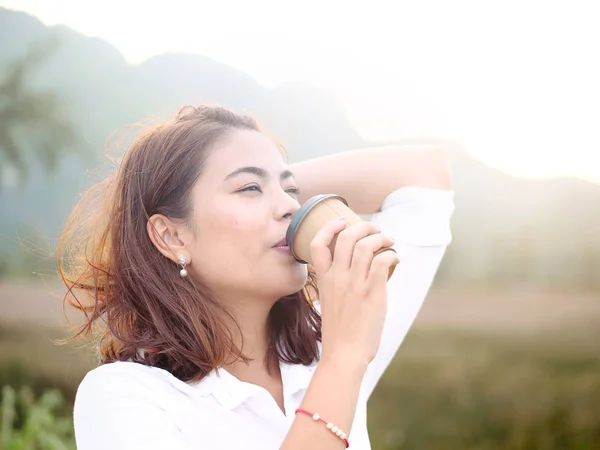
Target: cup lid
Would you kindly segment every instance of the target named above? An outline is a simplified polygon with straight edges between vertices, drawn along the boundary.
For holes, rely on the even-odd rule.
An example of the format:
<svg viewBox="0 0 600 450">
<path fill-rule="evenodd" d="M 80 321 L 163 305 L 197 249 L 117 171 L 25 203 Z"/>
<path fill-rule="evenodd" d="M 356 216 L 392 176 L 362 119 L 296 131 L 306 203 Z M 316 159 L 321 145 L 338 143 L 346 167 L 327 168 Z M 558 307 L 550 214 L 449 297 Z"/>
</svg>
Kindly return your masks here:
<svg viewBox="0 0 600 450">
<path fill-rule="evenodd" d="M 301 223 L 308 214 L 316 205 L 325 200 L 331 198 L 337 198 L 343 202 L 348 207 L 348 203 L 344 198 L 336 194 L 320 194 L 312 197 L 302 204 L 299 210 L 294 213 L 290 224 L 286 233 L 286 240 L 293 256 L 298 262 L 307 264 L 307 262 L 297 257 L 293 249 L 293 241 Z"/>
</svg>

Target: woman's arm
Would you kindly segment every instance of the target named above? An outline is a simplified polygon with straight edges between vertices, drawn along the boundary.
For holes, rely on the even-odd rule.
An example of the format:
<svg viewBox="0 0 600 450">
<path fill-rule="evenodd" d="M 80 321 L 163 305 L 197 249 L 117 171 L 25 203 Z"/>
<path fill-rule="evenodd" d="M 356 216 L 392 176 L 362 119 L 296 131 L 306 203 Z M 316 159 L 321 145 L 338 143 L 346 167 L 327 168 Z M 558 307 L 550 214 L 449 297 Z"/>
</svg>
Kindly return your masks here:
<svg viewBox="0 0 600 450">
<path fill-rule="evenodd" d="M 404 186 L 412 186 L 446 190 L 451 188 L 451 176 L 443 145 L 421 145 L 399 146 L 395 145 L 349 151 L 292 164 L 291 169 L 301 190 L 301 202 L 317 194 L 330 193 L 338 194 L 346 199 L 355 212 L 362 214 L 371 214 L 380 210 L 384 200 L 390 193 Z"/>
<path fill-rule="evenodd" d="M 360 214 L 374 214 L 372 220 L 384 233 L 394 239 L 400 262 L 393 276 L 387 283 L 388 301 L 388 311 L 378 354 L 369 366 L 363 383 L 361 395 L 368 397 L 394 356 L 416 317 L 432 283 L 447 246 L 451 241 L 450 218 L 454 209 L 450 170 L 445 155 L 446 145 L 412 145 L 360 150 L 329 156 L 292 165 L 291 169 L 295 172 L 302 193 L 301 202 L 314 195 L 322 193 L 336 193 L 346 198 L 352 208 Z"/>
<path fill-rule="evenodd" d="M 341 355 L 335 355 L 330 359 L 322 359 L 319 364 L 312 378 L 306 394 L 300 406 L 308 411 L 320 414 L 324 420 L 330 421 L 346 433 L 350 433 L 353 423 L 362 381 L 365 374 L 366 368 L 352 358 Z M 314 449 L 325 450 L 340 450 L 344 448 L 342 441 L 332 434 L 323 424 L 314 422 L 312 418 L 302 414 L 297 414 L 280 450 Z"/>
</svg>

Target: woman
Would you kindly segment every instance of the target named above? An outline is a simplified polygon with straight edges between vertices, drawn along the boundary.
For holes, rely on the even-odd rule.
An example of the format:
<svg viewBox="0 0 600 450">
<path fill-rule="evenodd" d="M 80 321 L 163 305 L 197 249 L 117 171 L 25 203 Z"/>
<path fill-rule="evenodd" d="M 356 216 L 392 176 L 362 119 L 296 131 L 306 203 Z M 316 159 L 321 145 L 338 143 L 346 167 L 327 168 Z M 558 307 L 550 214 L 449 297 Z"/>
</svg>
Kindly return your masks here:
<svg viewBox="0 0 600 450">
<path fill-rule="evenodd" d="M 79 450 L 306 449 L 370 448 L 366 425 L 366 403 L 375 386 L 405 336 L 426 295 L 450 238 L 449 219 L 453 209 L 449 170 L 439 148 L 384 148 L 350 152 L 287 166 L 279 146 L 261 132 L 253 119 L 219 107 L 184 107 L 173 122 L 152 129 L 135 141 L 125 154 L 116 174 L 84 196 L 69 220 L 61 245 L 61 270 L 72 295 L 68 299 L 86 313 L 83 335 L 101 327 L 100 354 L 103 365 L 89 372 L 78 389 L 74 412 L 76 440 Z M 374 214 L 373 221 L 348 227 L 338 220 L 324 226 L 311 243 L 314 266 L 311 270 L 293 259 L 284 239 L 292 215 L 306 198 L 328 191 L 342 195 L 359 214 Z M 394 244 L 397 251 L 373 255 L 377 249 Z M 400 260 L 393 277 L 387 282 L 388 267 Z M 327 246 L 337 234 L 338 238 L 334 256 Z M 318 291 L 320 312 L 313 304 Z"/>
</svg>

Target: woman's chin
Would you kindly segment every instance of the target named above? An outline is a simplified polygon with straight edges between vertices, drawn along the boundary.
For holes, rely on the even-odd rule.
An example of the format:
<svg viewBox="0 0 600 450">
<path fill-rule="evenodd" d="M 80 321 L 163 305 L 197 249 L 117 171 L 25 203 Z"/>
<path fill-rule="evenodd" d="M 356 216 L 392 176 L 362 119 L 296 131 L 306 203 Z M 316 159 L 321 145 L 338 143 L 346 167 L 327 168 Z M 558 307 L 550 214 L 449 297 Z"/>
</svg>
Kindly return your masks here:
<svg viewBox="0 0 600 450">
<path fill-rule="evenodd" d="M 298 263 L 293 269 L 292 274 L 292 279 L 291 284 L 295 284 L 295 293 L 304 287 L 308 279 L 308 267 L 306 264 L 302 264 Z"/>
<path fill-rule="evenodd" d="M 278 283 L 277 289 L 282 293 L 281 297 L 297 293 L 305 287 L 308 277 L 308 273 L 307 266 L 303 264 L 297 264 L 290 269 L 286 270 L 277 278 L 271 278 L 267 281 L 269 284 Z"/>
</svg>

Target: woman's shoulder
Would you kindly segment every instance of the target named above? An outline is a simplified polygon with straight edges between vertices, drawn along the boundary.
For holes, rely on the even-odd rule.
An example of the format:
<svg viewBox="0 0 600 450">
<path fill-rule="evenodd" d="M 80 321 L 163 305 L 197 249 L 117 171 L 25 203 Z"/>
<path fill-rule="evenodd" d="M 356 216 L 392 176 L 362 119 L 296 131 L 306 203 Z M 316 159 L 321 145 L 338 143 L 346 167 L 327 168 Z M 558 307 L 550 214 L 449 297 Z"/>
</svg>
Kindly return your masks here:
<svg viewBox="0 0 600 450">
<path fill-rule="evenodd" d="M 212 403 L 206 402 L 201 403 L 201 409 L 193 399 L 193 386 L 178 379 L 165 370 L 132 362 L 115 362 L 102 365 L 88 372 L 79 386 L 75 400 L 73 415 L 75 434 L 78 448 L 94 449 L 127 448 L 161 449 L 168 448 L 189 448 L 189 443 L 185 442 L 179 427 L 183 424 L 193 431 L 198 423 L 208 423 L 213 412 Z"/>
<path fill-rule="evenodd" d="M 164 378 L 166 374 L 171 375 L 162 369 L 130 361 L 117 361 L 103 364 L 89 371 L 82 380 L 81 385 L 99 383 L 104 384 L 107 380 L 116 381 L 120 380 L 125 382 L 128 381 L 156 379 Z"/>
<path fill-rule="evenodd" d="M 76 402 L 87 398 L 106 397 L 113 395 L 143 396 L 148 395 L 154 397 L 161 394 L 175 391 L 185 392 L 193 388 L 189 385 L 178 379 L 168 372 L 162 369 L 134 362 L 118 361 L 101 365 L 89 371 L 82 380 L 77 391 Z"/>
</svg>

